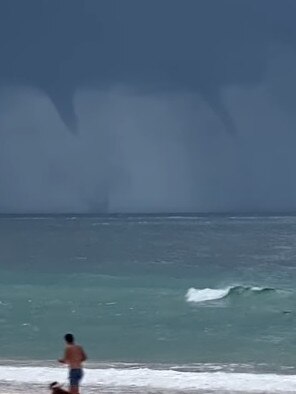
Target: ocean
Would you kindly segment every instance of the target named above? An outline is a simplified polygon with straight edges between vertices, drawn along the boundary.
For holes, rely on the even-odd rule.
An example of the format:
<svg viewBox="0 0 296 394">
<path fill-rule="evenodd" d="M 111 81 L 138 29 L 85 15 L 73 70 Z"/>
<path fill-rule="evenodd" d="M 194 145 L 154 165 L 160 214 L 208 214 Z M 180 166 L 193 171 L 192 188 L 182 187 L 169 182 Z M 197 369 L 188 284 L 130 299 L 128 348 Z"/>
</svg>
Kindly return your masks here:
<svg viewBox="0 0 296 394">
<path fill-rule="evenodd" d="M 48 393 L 48 383 L 56 380 L 64 384 L 67 380 L 67 369 L 56 362 L 63 352 L 63 337 L 66 332 L 72 332 L 88 353 L 81 393 L 296 393 L 296 216 L 202 215 L 188 215 L 30 216 L 7 215 L 0 218 L 0 393 Z"/>
</svg>

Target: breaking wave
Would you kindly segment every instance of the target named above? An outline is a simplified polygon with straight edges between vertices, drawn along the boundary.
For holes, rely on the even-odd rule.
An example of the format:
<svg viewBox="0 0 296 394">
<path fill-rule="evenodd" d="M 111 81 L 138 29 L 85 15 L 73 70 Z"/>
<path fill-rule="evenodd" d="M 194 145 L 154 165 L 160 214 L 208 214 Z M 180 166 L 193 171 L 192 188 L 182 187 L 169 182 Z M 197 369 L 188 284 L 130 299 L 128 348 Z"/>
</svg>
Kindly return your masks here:
<svg viewBox="0 0 296 394">
<path fill-rule="evenodd" d="M 153 370 L 147 367 L 130 369 L 122 368 L 115 368 L 85 369 L 85 377 L 82 384 L 89 392 L 106 392 L 110 393 L 111 388 L 113 392 L 122 393 L 127 393 L 131 392 L 146 393 L 155 390 L 177 391 L 192 390 L 196 392 L 205 391 L 215 393 L 227 392 L 254 393 L 270 392 L 277 393 L 295 393 L 296 385 L 296 375 L 290 375 L 243 373 L 207 372 L 182 372 L 170 370 Z M 20 367 L 0 365 L 0 388 L 1 392 L 10 393 L 42 392 L 46 392 L 47 386 L 50 382 L 57 380 L 64 382 L 68 373 L 64 368 L 42 367 Z"/>
<path fill-rule="evenodd" d="M 240 286 L 234 286 L 221 289 L 213 289 L 209 288 L 199 289 L 192 288 L 188 289 L 185 297 L 188 302 L 194 302 L 196 303 L 222 299 L 230 296 L 246 294 L 259 294 L 269 292 L 273 292 L 277 291 L 273 288 L 262 287 Z"/>
</svg>

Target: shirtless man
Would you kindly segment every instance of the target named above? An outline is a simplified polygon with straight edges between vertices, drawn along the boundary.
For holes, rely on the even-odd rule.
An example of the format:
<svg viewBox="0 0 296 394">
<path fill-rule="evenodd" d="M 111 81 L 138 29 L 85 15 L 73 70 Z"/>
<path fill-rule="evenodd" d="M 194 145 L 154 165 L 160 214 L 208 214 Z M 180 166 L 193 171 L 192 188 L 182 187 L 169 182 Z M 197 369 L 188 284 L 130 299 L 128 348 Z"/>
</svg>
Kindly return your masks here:
<svg viewBox="0 0 296 394">
<path fill-rule="evenodd" d="M 75 344 L 74 336 L 71 334 L 66 334 L 64 337 L 66 344 L 66 346 L 63 358 L 58 360 L 61 363 L 67 364 L 69 367 L 69 379 L 70 385 L 69 390 L 71 394 L 79 394 L 79 383 L 82 378 L 83 374 L 82 368 L 82 364 L 87 358 L 86 354 L 81 346 Z"/>
</svg>

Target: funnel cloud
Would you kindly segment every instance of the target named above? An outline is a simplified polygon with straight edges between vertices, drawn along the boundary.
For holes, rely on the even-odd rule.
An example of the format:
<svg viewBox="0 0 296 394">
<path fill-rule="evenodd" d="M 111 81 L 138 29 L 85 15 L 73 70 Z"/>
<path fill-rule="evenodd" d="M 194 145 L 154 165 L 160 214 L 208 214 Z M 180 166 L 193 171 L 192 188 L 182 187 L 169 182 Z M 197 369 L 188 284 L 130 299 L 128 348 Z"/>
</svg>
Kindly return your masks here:
<svg viewBox="0 0 296 394">
<path fill-rule="evenodd" d="M 3 0 L 0 5 L 0 213 L 36 213 L 167 212 L 292 211 L 296 209 L 295 155 L 296 127 L 296 4 L 294 0 L 263 0 L 257 3 L 246 0 L 152 0 L 148 2 L 111 0 Z"/>
</svg>

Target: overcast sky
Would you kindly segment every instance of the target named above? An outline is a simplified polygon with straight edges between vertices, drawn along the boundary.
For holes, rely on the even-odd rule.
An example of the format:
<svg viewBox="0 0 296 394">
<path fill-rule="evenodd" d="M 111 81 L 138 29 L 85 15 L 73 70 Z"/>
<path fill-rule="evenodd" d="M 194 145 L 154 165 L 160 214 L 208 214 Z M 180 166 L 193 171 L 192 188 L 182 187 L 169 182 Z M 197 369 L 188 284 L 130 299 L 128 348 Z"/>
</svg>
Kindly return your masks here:
<svg viewBox="0 0 296 394">
<path fill-rule="evenodd" d="M 111 212 L 206 211 L 280 211 L 296 209 L 295 157 L 296 127 L 295 105 L 296 101 L 296 0 L 1 0 L 0 5 L 0 212 L 89 212 L 107 210 Z"/>
</svg>

